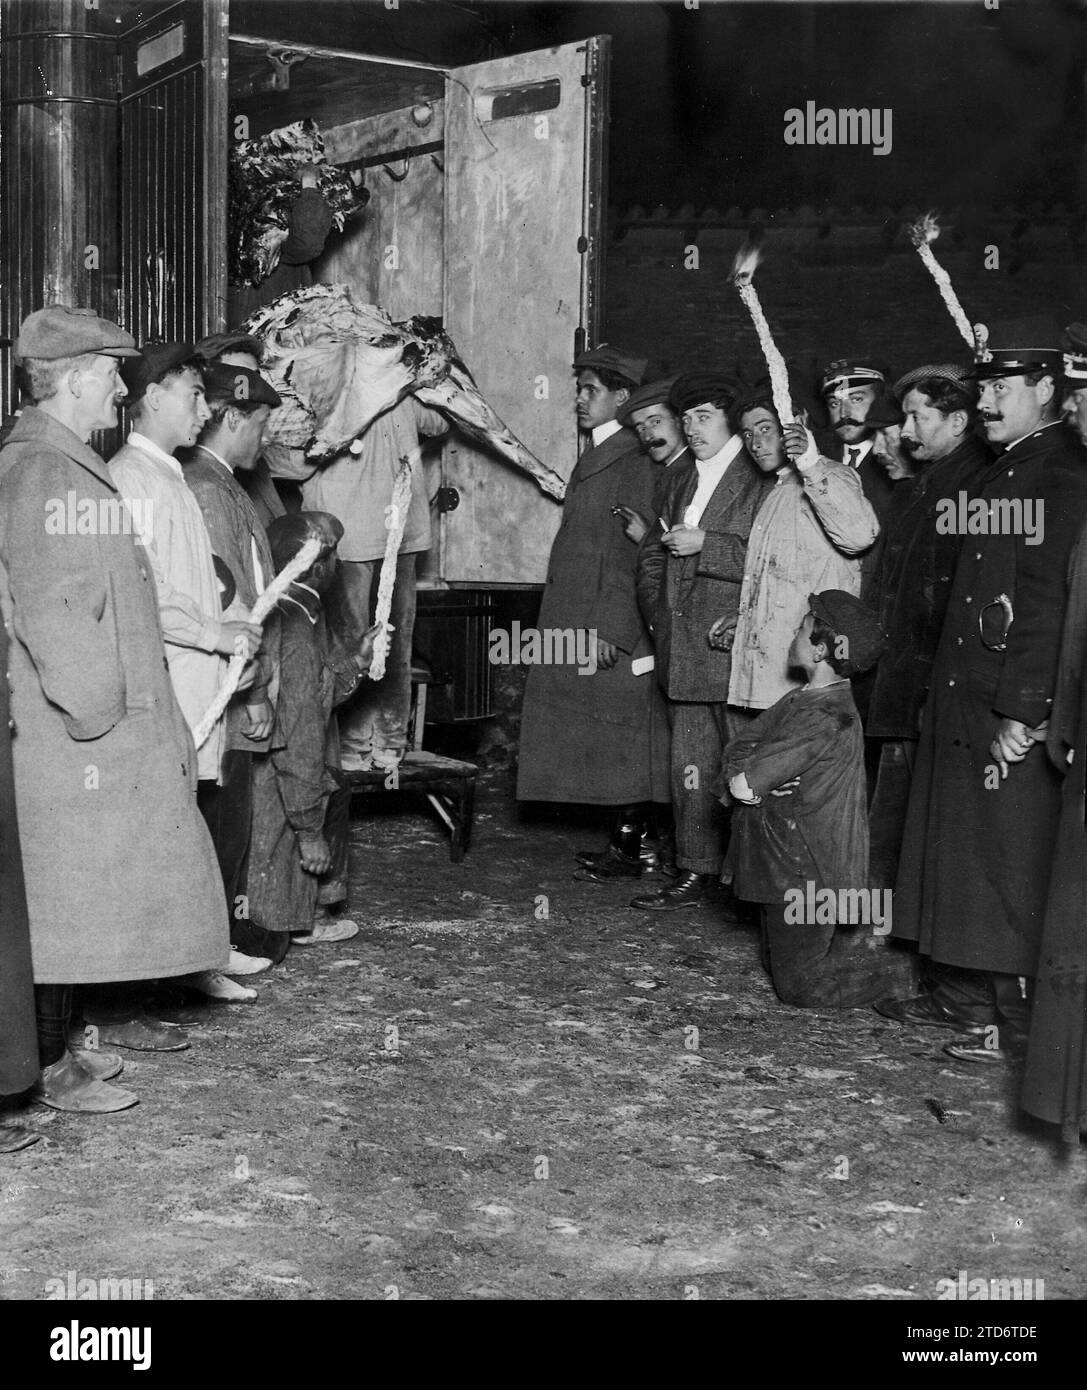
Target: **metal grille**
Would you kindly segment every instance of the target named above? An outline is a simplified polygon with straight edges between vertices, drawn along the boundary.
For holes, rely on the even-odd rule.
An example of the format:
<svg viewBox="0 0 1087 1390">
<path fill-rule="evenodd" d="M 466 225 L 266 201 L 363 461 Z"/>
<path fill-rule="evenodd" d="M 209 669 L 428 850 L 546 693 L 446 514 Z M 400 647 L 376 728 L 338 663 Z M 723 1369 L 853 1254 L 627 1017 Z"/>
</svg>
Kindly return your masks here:
<svg viewBox="0 0 1087 1390">
<path fill-rule="evenodd" d="M 494 605 L 493 595 L 485 592 L 438 592 L 420 591 L 414 633 L 414 652 L 429 665 L 432 675 L 428 691 L 427 722 L 447 723 L 486 718 L 493 715 L 492 668 L 488 657 Z"/>
<path fill-rule="evenodd" d="M 121 137 L 127 174 L 122 181 L 121 206 L 122 325 L 141 343 L 153 339 L 195 341 L 205 332 L 204 239 L 206 235 L 204 196 L 203 80 L 201 68 L 191 68 L 123 102 L 121 109 Z"/>
</svg>

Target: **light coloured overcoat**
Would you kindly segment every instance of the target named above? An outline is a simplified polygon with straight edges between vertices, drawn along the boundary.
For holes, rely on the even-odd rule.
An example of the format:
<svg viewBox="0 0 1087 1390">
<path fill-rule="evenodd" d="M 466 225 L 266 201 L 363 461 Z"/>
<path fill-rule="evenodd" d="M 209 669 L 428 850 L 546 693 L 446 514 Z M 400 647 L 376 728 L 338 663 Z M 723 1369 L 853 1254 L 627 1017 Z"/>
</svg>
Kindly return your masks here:
<svg viewBox="0 0 1087 1390">
<path fill-rule="evenodd" d="M 196 754 L 167 672 L 154 577 L 147 554 L 134 535 L 103 459 L 45 411 L 27 408 L 0 451 L 0 604 L 12 635 L 10 654 L 15 782 L 36 982 L 91 983 L 174 976 L 226 964 L 228 928 L 222 884 L 209 834 L 196 806 Z"/>
</svg>

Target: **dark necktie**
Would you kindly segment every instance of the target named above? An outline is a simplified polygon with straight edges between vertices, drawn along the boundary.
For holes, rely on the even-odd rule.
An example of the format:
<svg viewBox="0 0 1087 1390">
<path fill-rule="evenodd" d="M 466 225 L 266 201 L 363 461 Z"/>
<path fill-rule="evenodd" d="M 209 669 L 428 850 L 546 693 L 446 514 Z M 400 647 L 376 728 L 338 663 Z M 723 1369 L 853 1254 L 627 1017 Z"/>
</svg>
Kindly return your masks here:
<svg viewBox="0 0 1087 1390">
<path fill-rule="evenodd" d="M 862 453 L 862 449 L 858 446 L 847 446 L 847 457 L 846 461 L 850 467 L 858 468 Z"/>
</svg>

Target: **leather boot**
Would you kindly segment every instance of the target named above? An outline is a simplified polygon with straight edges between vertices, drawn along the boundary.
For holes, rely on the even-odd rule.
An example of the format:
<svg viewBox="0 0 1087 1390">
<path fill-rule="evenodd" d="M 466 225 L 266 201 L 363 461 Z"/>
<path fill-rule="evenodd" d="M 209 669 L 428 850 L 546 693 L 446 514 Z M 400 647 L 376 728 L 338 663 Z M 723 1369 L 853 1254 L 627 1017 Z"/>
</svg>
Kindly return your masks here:
<svg viewBox="0 0 1087 1390">
<path fill-rule="evenodd" d="M 593 864 L 580 866 L 573 875 L 578 881 L 609 882 L 619 878 L 638 877 L 642 871 L 640 855 L 632 858 L 609 845 L 603 853 L 595 857 Z"/>
<path fill-rule="evenodd" d="M 0 1153 L 14 1153 L 26 1148 L 37 1142 L 41 1139 L 41 1135 L 19 1124 L 0 1124 Z"/>
<path fill-rule="evenodd" d="M 81 1068 L 77 1060 L 69 1051 L 61 1060 L 43 1069 L 32 1091 L 34 1098 L 53 1109 L 75 1113 L 112 1113 L 138 1104 L 138 1097 L 131 1092 L 96 1079 Z"/>
<path fill-rule="evenodd" d="M 594 868 L 601 862 L 613 863 L 616 853 L 629 862 L 637 862 L 644 834 L 644 819 L 638 808 L 625 808 L 617 816 L 609 842 L 603 851 L 577 850 L 574 857 L 580 865 L 586 868 Z"/>
<path fill-rule="evenodd" d="M 116 1053 L 95 1048 L 88 1048 L 85 1044 L 86 1030 L 69 1030 L 68 1041 L 68 1048 L 82 1069 L 95 1080 L 108 1081 L 119 1075 L 123 1068 L 123 1059 Z"/>
<path fill-rule="evenodd" d="M 708 888 L 715 879 L 715 874 L 703 874 L 681 870 L 673 884 L 654 893 L 634 898 L 630 904 L 634 908 L 650 911 L 671 911 L 699 905 L 703 900 Z"/>
</svg>

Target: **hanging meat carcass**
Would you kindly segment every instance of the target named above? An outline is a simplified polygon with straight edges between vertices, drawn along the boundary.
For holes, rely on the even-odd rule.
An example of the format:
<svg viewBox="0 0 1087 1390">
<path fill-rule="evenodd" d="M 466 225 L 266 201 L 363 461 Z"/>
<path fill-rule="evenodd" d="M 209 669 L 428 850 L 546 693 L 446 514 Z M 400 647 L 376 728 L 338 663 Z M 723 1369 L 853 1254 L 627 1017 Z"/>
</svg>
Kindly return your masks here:
<svg viewBox="0 0 1087 1390">
<path fill-rule="evenodd" d="M 560 501 L 565 495 L 565 479 L 538 460 L 517 438 L 482 397 L 454 344 L 436 319 L 418 316 L 396 323 L 380 306 L 358 303 L 346 285 L 315 284 L 283 295 L 247 319 L 244 330 L 264 342 L 263 368 L 284 402 L 271 417 L 267 437 L 270 443 L 303 451 L 312 466 L 349 450 L 374 419 L 409 393 L 448 416 L 468 435 L 534 478 L 543 492 Z"/>
</svg>

